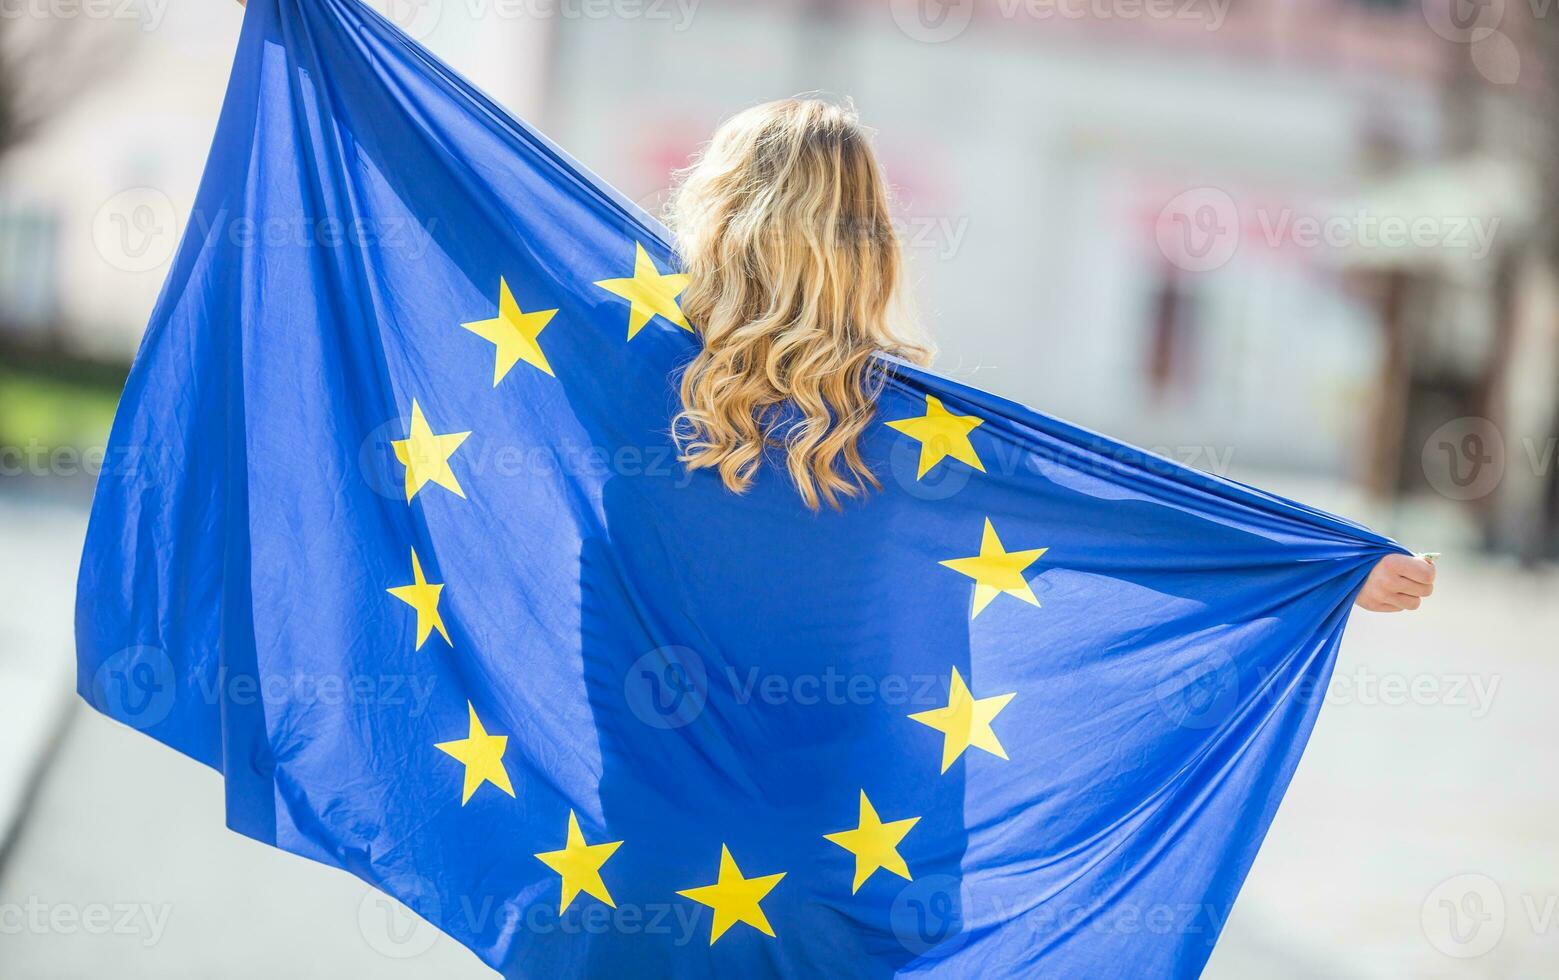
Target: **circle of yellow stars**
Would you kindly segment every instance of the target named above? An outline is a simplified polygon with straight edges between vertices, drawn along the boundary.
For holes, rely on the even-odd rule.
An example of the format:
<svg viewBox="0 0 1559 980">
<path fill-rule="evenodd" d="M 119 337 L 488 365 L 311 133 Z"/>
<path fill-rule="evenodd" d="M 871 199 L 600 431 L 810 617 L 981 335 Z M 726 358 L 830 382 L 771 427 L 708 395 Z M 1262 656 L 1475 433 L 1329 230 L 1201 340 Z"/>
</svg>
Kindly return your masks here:
<svg viewBox="0 0 1559 980">
<path fill-rule="evenodd" d="M 506 278 L 500 277 L 495 316 L 460 323 L 460 327 L 493 345 L 492 388 L 496 388 L 522 363 L 549 377 L 556 377 L 540 340 L 560 310 L 523 311 Z M 1016 695 L 1010 692 L 976 698 L 955 665 L 951 670 L 946 706 L 910 714 L 908 718 L 942 734 L 942 774 L 972 747 L 1004 760 L 1008 757 L 992 726 L 997 716 Z M 677 894 L 712 910 L 711 946 L 739 922 L 771 938 L 776 934 L 761 904 L 786 875 L 785 871 L 747 877 L 725 843 L 721 844 L 715 883 L 679 890 Z M 921 816 L 884 820 L 862 788 L 854 827 L 822 835 L 853 858 L 852 894 L 856 894 L 879 871 L 912 881 L 911 871 L 899 849 Z M 944 560 L 942 565 L 973 580 L 971 621 L 1002 594 L 1039 606 L 1025 573 L 1048 549 L 1007 550 L 989 518 L 985 519 L 978 555 Z M 431 483 L 464 500 L 465 493 L 450 462 L 472 433 L 437 431 L 413 398 L 407 438 L 391 441 L 395 457 L 404 468 L 405 499 L 410 505 Z M 636 241 L 632 275 L 595 281 L 595 286 L 628 303 L 627 338 L 629 342 L 658 316 L 681 330 L 692 330 L 677 301 L 689 282 L 686 274 L 661 272 L 642 244 Z M 560 878 L 559 915 L 583 895 L 616 908 L 602 870 L 624 841 L 588 842 L 575 810 L 569 810 L 560 848 L 533 855 Z M 883 423 L 920 443 L 917 481 L 948 459 L 984 474 L 986 470 L 969 437 L 984 420 L 949 411 L 938 397 L 927 394 L 925 415 Z M 461 807 L 486 784 L 513 798 L 516 792 L 503 761 L 509 736 L 490 732 L 469 700 L 466 737 L 435 743 L 436 748 L 462 765 Z M 420 650 L 435 630 L 451 648 L 454 644 L 439 608 L 445 584 L 430 582 L 415 547 L 410 555 L 412 582 L 385 590 L 415 612 L 415 650 Z"/>
</svg>

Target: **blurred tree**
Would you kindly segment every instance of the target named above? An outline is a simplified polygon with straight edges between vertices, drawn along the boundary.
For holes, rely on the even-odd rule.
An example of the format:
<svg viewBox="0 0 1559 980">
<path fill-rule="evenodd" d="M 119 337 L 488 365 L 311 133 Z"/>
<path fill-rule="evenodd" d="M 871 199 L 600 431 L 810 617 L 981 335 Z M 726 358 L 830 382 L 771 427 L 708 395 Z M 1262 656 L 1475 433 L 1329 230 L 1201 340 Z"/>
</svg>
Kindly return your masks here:
<svg viewBox="0 0 1559 980">
<path fill-rule="evenodd" d="M 43 129 L 86 91 L 106 78 L 126 60 L 136 35 L 135 20 L 85 17 L 78 6 L 70 16 L 63 4 L 56 10 L 46 4 L 7 11 L 0 21 L 0 156 L 5 154 Z"/>
<path fill-rule="evenodd" d="M 88 90 L 112 75 L 127 59 L 141 33 L 140 20 L 121 16 L 90 16 L 82 4 L 8 4 L 0 12 L 0 160 L 55 122 Z M 14 331 L 14 309 L 0 310 L 0 446 L 99 445 L 107 429 L 106 420 L 123 377 L 121 368 L 71 357 L 57 347 L 53 331 Z M 37 276 L 36 266 L 19 261 L 53 239 L 35 240 L 17 234 L 17 228 L 36 217 L 25 200 L 18 204 L 9 193 L 0 196 L 0 273 L 17 280 Z"/>
</svg>

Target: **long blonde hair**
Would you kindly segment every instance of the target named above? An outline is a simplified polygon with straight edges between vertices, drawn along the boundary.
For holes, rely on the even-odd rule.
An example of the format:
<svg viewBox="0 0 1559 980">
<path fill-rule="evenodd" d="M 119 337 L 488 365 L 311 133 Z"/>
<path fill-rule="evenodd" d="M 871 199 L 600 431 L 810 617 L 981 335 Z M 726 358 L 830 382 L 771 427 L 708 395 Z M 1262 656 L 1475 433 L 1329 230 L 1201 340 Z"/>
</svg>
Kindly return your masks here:
<svg viewBox="0 0 1559 980">
<path fill-rule="evenodd" d="M 681 376 L 681 409 L 672 426 L 681 458 L 690 469 L 715 468 L 728 489 L 741 494 L 750 487 L 769 447 L 783 447 L 789 477 L 811 510 L 880 486 L 859 452 L 858 441 L 872 419 L 881 373 L 874 354 L 885 351 L 922 364 L 930 358 L 927 348 L 896 336 L 888 321 L 897 304 L 902 261 L 881 168 L 852 109 L 808 97 L 764 103 L 728 119 L 690 167 L 682 171 L 666 211 L 689 279 L 681 307 L 702 337 L 703 347 Z"/>
</svg>

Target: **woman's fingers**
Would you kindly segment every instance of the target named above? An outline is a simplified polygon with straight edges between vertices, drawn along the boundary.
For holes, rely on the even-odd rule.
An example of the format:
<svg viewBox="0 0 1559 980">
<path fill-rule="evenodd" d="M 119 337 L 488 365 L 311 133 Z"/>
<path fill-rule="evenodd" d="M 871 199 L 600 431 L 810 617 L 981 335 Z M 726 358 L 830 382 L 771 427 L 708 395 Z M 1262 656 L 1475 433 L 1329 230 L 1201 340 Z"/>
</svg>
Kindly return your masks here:
<svg viewBox="0 0 1559 980">
<path fill-rule="evenodd" d="M 1384 590 L 1409 598 L 1420 599 L 1433 595 L 1436 572 L 1435 566 L 1424 559 L 1401 555 L 1392 555 L 1381 561 L 1378 571 L 1382 574 Z M 1419 603 L 1415 603 L 1404 608 L 1417 608 Z"/>
<path fill-rule="evenodd" d="M 1402 579 L 1422 585 L 1432 586 L 1436 577 L 1436 566 L 1423 558 L 1404 555 L 1391 555 L 1381 561 L 1381 568 L 1393 578 Z"/>
<path fill-rule="evenodd" d="M 1423 599 L 1433 594 L 1436 569 L 1433 563 L 1423 558 L 1401 555 L 1391 555 L 1380 559 L 1372 569 L 1357 600 L 1359 607 L 1376 612 L 1393 612 L 1419 609 Z"/>
<path fill-rule="evenodd" d="M 1434 587 L 1432 583 L 1422 583 L 1406 578 L 1397 578 L 1392 583 L 1395 591 L 1409 597 L 1423 598 L 1432 595 Z"/>
<path fill-rule="evenodd" d="M 1358 600 L 1358 605 L 1367 611 L 1384 613 L 1401 611 L 1401 607 L 1394 601 L 1394 594 L 1385 593 L 1369 587 L 1363 592 Z"/>
</svg>

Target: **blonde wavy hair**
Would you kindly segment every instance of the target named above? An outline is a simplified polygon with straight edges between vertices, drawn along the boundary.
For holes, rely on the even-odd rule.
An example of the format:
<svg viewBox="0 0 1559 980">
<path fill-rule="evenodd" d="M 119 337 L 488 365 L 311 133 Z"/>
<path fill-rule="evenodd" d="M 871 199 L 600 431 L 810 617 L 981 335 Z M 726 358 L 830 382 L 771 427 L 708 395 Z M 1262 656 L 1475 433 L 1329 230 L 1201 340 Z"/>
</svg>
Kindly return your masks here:
<svg viewBox="0 0 1559 980">
<path fill-rule="evenodd" d="M 889 318 L 903 312 L 900 297 L 901 251 L 892 225 L 886 181 L 854 109 L 808 97 L 764 103 L 730 118 L 679 178 L 666 211 L 690 283 L 682 296 L 682 309 L 703 338 L 703 347 L 680 377 L 681 408 L 672 429 L 683 462 L 691 469 L 714 468 L 730 491 L 747 491 L 770 448 L 783 448 L 786 470 L 805 504 L 815 511 L 825 502 L 831 507 L 880 485 L 859 452 L 859 439 L 872 419 L 882 371 L 874 355 L 885 352 L 922 364 L 931 358 L 927 347 L 894 334 Z"/>
</svg>

